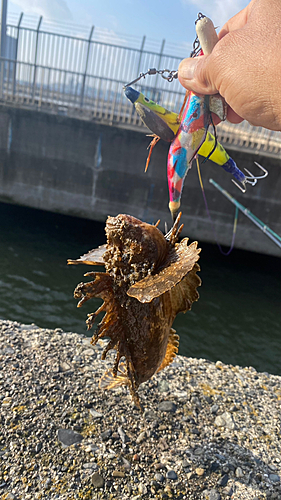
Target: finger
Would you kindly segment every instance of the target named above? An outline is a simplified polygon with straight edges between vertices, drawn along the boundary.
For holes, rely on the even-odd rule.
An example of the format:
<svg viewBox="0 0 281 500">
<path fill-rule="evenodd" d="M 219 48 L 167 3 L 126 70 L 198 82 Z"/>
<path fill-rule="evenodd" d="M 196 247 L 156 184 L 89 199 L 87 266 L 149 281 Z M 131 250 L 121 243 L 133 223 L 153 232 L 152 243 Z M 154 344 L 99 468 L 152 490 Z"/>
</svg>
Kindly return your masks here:
<svg viewBox="0 0 281 500">
<path fill-rule="evenodd" d="M 178 77 L 180 82 L 186 89 L 191 90 L 196 93 L 203 94 L 214 94 L 218 92 L 214 82 L 214 78 L 209 78 L 209 69 L 212 68 L 212 54 L 208 56 L 201 56 L 194 58 L 188 58 L 183 60 L 180 64 L 178 70 Z"/>
</svg>

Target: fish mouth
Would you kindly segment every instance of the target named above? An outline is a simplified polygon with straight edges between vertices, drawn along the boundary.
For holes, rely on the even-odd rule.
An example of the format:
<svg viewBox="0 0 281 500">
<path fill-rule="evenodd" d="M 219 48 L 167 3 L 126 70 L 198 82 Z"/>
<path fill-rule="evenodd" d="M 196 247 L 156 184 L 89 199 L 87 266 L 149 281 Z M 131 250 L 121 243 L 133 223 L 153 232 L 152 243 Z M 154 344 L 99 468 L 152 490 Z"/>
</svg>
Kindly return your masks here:
<svg viewBox="0 0 281 500">
<path fill-rule="evenodd" d="M 149 273 L 154 272 L 157 267 L 162 264 L 168 250 L 169 244 L 160 230 L 156 227 L 146 223 L 132 216 L 124 214 L 120 214 L 115 217 L 108 217 L 106 224 L 107 246 L 107 252 L 104 257 L 104 260 L 114 262 L 115 266 L 119 268 L 123 275 L 137 272 L 140 279 Z M 133 279 L 136 280 L 136 275 Z"/>
</svg>

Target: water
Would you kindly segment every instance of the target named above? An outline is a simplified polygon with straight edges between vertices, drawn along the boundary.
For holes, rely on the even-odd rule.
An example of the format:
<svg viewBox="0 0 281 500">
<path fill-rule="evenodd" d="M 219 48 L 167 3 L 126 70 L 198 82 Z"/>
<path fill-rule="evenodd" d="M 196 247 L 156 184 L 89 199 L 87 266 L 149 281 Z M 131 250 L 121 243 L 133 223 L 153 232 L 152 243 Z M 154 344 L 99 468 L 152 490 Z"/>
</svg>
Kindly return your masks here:
<svg viewBox="0 0 281 500">
<path fill-rule="evenodd" d="M 200 299 L 186 315 L 180 314 L 173 325 L 180 337 L 180 353 L 187 356 L 208 358 L 213 361 L 220 360 L 234 365 L 253 366 L 260 371 L 281 374 L 281 259 L 236 250 L 228 257 L 222 256 L 214 245 L 200 244 L 202 248 L 200 263 L 202 270 L 200 274 L 203 283 L 200 289 Z M 105 242 L 104 225 L 99 223 L 0 203 L 0 317 L 50 328 L 60 327 L 67 331 L 86 333 L 85 321 L 87 313 L 92 312 L 101 301 L 89 302 L 77 310 L 73 292 L 76 284 L 83 280 L 83 273 L 90 270 L 89 266 L 66 266 L 66 258 L 76 258 L 91 249 Z"/>
</svg>

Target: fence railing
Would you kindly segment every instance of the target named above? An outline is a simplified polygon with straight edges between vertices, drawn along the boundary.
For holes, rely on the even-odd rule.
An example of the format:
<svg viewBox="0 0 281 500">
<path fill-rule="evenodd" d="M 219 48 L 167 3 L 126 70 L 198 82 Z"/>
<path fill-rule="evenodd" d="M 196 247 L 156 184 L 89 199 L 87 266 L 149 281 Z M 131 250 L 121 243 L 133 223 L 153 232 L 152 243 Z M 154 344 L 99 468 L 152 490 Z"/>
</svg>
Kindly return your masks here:
<svg viewBox="0 0 281 500">
<path fill-rule="evenodd" d="M 124 97 L 123 88 L 124 81 L 70 71 L 5 59 L 0 59 L 0 100 L 11 104 L 62 113 L 70 116 L 77 115 L 85 119 L 100 118 L 103 122 L 122 123 L 139 127 L 144 127 L 131 103 Z M 163 90 L 153 87 L 145 87 L 138 84 L 138 88 L 151 98 L 160 102 L 172 109 L 178 109 L 182 103 L 184 92 L 176 92 L 169 89 Z"/>
<path fill-rule="evenodd" d="M 141 47 L 137 49 L 103 41 L 92 40 L 92 31 L 88 39 L 40 31 L 41 17 L 36 30 L 20 26 L 21 17 L 17 26 L 8 25 L 7 58 L 0 58 L 0 101 L 16 106 L 33 108 L 44 111 L 77 117 L 81 119 L 98 120 L 102 123 L 112 125 L 112 124 L 147 131 L 135 111 L 133 106 L 124 96 L 122 86 L 127 82 L 134 79 L 140 72 L 152 67 L 160 69 L 177 69 L 180 58 L 165 54 L 163 48 L 158 52 L 146 51 Z M 224 144 L 228 144 L 231 149 L 254 150 L 256 153 L 279 158 L 281 153 L 281 134 L 252 126 L 244 122 L 239 125 L 224 123 L 218 126 L 218 139 Z M 168 108 L 178 112 L 183 101 L 184 91 L 177 80 L 170 83 L 158 76 L 143 78 L 135 87 L 151 99 Z"/>
<path fill-rule="evenodd" d="M 145 49 L 144 38 L 139 48 L 133 48 L 129 45 L 125 46 L 121 40 L 114 43 L 107 40 L 106 36 L 93 39 L 95 31 L 93 26 L 87 38 L 45 31 L 41 30 L 42 18 L 38 21 L 37 28 L 29 28 L 21 25 L 22 19 L 20 18 L 17 25 L 7 25 L 6 57 L 19 62 L 39 66 L 103 78 L 110 78 L 114 80 L 120 80 L 124 83 L 132 80 L 142 71 L 150 67 L 177 69 L 181 58 L 164 52 L 165 40 L 163 40 L 158 52 Z M 166 82 L 159 77 L 155 77 L 152 85 L 162 88 Z"/>
</svg>

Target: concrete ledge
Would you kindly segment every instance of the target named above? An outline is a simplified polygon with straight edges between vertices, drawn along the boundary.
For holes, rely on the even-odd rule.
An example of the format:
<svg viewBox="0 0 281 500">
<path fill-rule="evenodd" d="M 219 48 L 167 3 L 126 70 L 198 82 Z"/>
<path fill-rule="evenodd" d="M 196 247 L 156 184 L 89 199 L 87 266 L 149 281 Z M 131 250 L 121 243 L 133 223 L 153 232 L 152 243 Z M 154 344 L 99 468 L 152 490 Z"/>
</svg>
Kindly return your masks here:
<svg viewBox="0 0 281 500">
<path fill-rule="evenodd" d="M 89 338 L 59 329 L 53 330 L 2 320 L 0 324 L 0 375 L 1 397 L 0 486 L 3 500 L 20 499 L 115 499 L 138 498 L 213 499 L 230 498 L 234 500 L 277 499 L 281 496 L 281 446 L 280 423 L 281 377 L 257 372 L 254 368 L 226 365 L 219 361 L 214 364 L 207 360 L 178 357 L 171 365 L 140 387 L 139 393 L 145 408 L 144 416 L 133 406 L 127 390 L 122 387 L 114 391 L 102 392 L 98 387 L 99 376 L 114 362 L 112 354 L 102 363 L 101 354 L 105 344 L 101 343 L 94 348 L 89 343 Z"/>
</svg>

